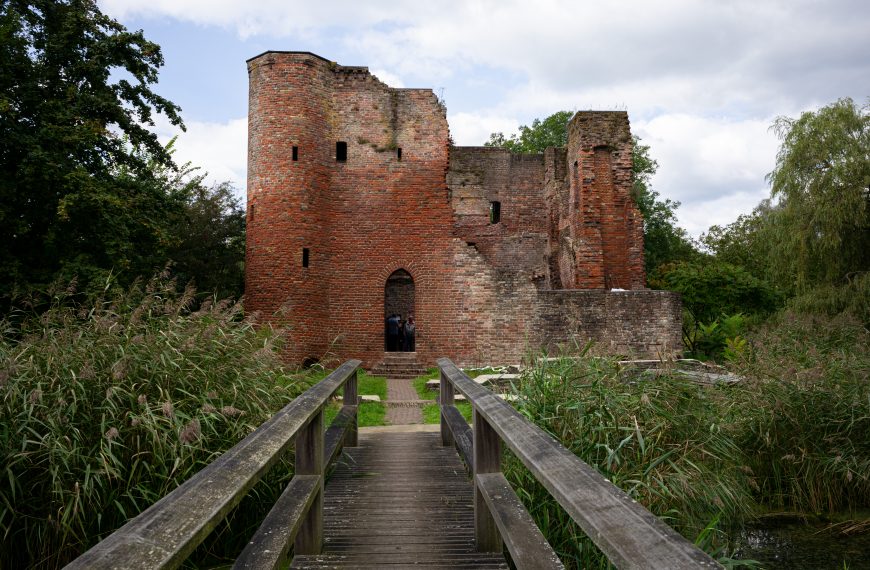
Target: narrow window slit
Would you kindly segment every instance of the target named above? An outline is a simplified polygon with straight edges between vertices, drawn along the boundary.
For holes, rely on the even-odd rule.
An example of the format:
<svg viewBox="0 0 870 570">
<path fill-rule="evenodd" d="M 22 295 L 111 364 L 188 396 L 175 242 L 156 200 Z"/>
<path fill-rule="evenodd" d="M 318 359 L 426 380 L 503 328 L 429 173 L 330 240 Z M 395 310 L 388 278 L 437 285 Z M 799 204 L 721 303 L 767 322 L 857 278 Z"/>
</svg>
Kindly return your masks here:
<svg viewBox="0 0 870 570">
<path fill-rule="evenodd" d="M 496 224 L 500 222 L 501 205 L 499 201 L 491 201 L 490 204 L 490 224 Z"/>
<path fill-rule="evenodd" d="M 336 162 L 346 162 L 347 158 L 347 143 L 343 141 L 338 141 L 336 144 Z"/>
<path fill-rule="evenodd" d="M 400 161 L 402 160 L 402 149 L 403 148 L 399 147 L 397 149 L 397 160 Z"/>
<path fill-rule="evenodd" d="M 293 146 L 292 149 L 292 161 L 298 161 L 298 146 Z"/>
<path fill-rule="evenodd" d="M 302 267 L 306 268 L 309 267 L 309 248 L 303 248 L 302 253 Z"/>
</svg>

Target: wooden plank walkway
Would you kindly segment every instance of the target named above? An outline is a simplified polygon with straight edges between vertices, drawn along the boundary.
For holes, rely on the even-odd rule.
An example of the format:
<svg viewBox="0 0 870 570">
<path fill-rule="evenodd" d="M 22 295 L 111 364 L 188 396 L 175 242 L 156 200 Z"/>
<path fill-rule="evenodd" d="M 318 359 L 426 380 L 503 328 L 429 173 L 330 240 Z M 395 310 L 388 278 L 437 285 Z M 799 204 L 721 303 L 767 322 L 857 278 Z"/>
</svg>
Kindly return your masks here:
<svg viewBox="0 0 870 570">
<path fill-rule="evenodd" d="M 502 555 L 475 553 L 474 535 L 473 497 L 471 484 L 454 448 L 441 446 L 439 432 L 372 432 L 361 429 L 358 448 L 345 448 L 346 453 L 326 487 L 324 507 L 324 550 L 322 555 L 295 556 L 290 568 L 307 569 L 344 568 L 435 569 L 508 568 Z"/>
</svg>

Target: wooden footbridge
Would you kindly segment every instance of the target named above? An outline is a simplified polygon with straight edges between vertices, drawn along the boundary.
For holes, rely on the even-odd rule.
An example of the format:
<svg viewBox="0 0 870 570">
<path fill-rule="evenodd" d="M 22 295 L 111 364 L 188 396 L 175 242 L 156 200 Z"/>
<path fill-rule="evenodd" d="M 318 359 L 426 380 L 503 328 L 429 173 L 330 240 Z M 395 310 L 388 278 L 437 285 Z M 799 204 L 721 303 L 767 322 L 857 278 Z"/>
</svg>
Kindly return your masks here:
<svg viewBox="0 0 870 570">
<path fill-rule="evenodd" d="M 177 568 L 273 465 L 295 445 L 295 473 L 290 483 L 236 561 L 237 568 L 305 568 L 508 568 L 508 557 L 516 568 L 552 569 L 564 567 L 500 471 L 502 446 L 509 448 L 618 568 L 719 568 L 718 564 L 485 388 L 471 380 L 449 360 L 441 358 L 441 432 L 357 431 L 357 371 L 360 361 L 346 362 L 320 383 L 306 391 L 232 449 L 73 562 L 67 568 L 98 569 Z M 323 408 L 342 386 L 344 406 L 329 427 L 324 427 Z M 473 426 L 469 426 L 453 404 L 455 391 L 464 394 L 474 409 Z"/>
</svg>

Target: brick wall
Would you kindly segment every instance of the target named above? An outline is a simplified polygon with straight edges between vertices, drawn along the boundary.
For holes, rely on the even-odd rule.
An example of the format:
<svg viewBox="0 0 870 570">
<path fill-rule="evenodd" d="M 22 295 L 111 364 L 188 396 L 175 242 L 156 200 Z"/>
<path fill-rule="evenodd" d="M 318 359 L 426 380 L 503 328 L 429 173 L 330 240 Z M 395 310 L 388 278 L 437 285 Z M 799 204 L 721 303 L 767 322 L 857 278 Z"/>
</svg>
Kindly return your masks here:
<svg viewBox="0 0 870 570">
<path fill-rule="evenodd" d="M 553 342 L 592 337 L 614 351 L 649 355 L 679 350 L 679 298 L 671 294 L 643 290 L 642 221 L 629 195 L 631 142 L 626 113 L 578 113 L 570 123 L 568 149 L 550 149 L 542 155 L 514 155 L 504 150 L 479 147 L 451 148 L 444 109 L 430 89 L 391 89 L 361 67 L 341 66 L 310 53 L 268 52 L 248 62 L 250 80 L 247 283 L 247 307 L 267 321 L 290 325 L 287 359 L 296 362 L 329 354 L 342 358 L 360 358 L 368 368 L 384 358 L 384 315 L 396 311 L 406 316 L 412 292 L 417 331 L 418 360 L 425 365 L 446 354 L 461 364 L 518 361 L 527 350 Z M 411 279 L 387 285 L 390 276 L 403 269 Z M 489 216 L 492 202 L 500 203 L 500 220 L 494 224 Z M 336 142 L 346 143 L 347 160 L 337 161 Z M 608 293 L 604 287 L 634 289 L 625 293 Z M 302 248 L 309 250 L 309 267 L 303 267 Z M 294 145 L 299 159 L 291 160 Z"/>
</svg>

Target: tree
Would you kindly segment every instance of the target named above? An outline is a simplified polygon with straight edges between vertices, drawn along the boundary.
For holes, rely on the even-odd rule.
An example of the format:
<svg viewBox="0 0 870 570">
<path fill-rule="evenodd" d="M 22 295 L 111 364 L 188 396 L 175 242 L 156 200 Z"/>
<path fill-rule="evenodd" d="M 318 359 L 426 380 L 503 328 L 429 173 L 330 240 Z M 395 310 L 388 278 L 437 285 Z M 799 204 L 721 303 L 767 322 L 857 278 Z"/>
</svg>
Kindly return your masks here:
<svg viewBox="0 0 870 570">
<path fill-rule="evenodd" d="M 772 277 L 770 270 L 771 262 L 771 220 L 777 215 L 778 207 L 774 206 L 770 200 L 764 200 L 749 214 L 742 214 L 732 223 L 725 226 L 712 225 L 700 238 L 701 244 L 720 261 L 742 267 L 758 278 L 771 281 Z"/>
<path fill-rule="evenodd" d="M 675 211 L 681 203 L 669 199 L 659 200 L 659 194 L 650 188 L 650 180 L 658 168 L 658 164 L 649 154 L 650 146 L 640 144 L 640 139 L 636 135 L 633 139 L 632 156 L 633 183 L 632 195 L 644 219 L 645 268 L 648 274 L 661 264 L 669 262 L 694 259 L 699 255 L 685 230 L 677 226 Z M 535 118 L 530 126 L 522 125 L 517 133 L 507 138 L 502 132 L 492 133 L 485 146 L 500 147 L 519 153 L 539 153 L 550 147 L 564 147 L 567 143 L 567 125 L 574 113 L 570 111 L 559 111 L 542 120 Z"/>
<path fill-rule="evenodd" d="M 173 233 L 181 239 L 167 254 L 175 263 L 174 272 L 180 283 L 193 282 L 200 293 L 225 298 L 230 297 L 239 298 L 244 290 L 245 224 L 245 212 L 230 183 L 225 182 L 207 188 L 200 179 L 185 188 L 184 212 L 173 227 Z"/>
<path fill-rule="evenodd" d="M 814 112 L 805 112 L 797 119 L 778 117 L 771 128 L 782 141 L 774 170 L 768 175 L 773 199 L 779 199 L 778 207 L 772 220 L 771 262 L 779 280 L 800 294 L 818 286 L 844 284 L 852 273 L 870 271 L 870 103 L 860 107 L 846 97 Z"/>
<path fill-rule="evenodd" d="M 713 357 L 720 356 L 729 337 L 733 338 L 742 333 L 745 324 L 743 315 L 757 315 L 764 316 L 776 310 L 781 304 L 781 296 L 769 283 L 756 277 L 741 267 L 714 259 L 704 259 L 698 262 L 677 262 L 660 265 L 649 277 L 649 283 L 652 288 L 676 291 L 681 294 L 684 313 L 682 326 L 684 343 L 691 354 Z"/>
<path fill-rule="evenodd" d="M 662 264 L 678 261 L 686 261 L 697 259 L 699 255 L 686 231 L 678 226 L 675 212 L 681 203 L 669 199 L 659 200 L 659 193 L 651 188 L 650 180 L 657 170 L 659 164 L 649 156 L 650 147 L 640 143 L 639 137 L 633 136 L 632 163 L 633 178 L 632 195 L 644 219 L 644 243 L 645 269 L 648 275 Z"/>
<path fill-rule="evenodd" d="M 94 0 L 3 0 L 0 4 L 0 273 L 7 277 L 0 284 L 0 296 L 20 287 L 44 284 L 61 275 L 86 279 L 104 271 L 126 272 L 130 277 L 150 272 L 172 240 L 166 221 L 180 211 L 181 203 L 173 200 L 155 177 L 154 166 L 172 168 L 172 158 L 148 127 L 153 125 L 153 112 L 164 113 L 172 124 L 183 127 L 177 106 L 150 90 L 163 63 L 160 47 L 101 13 Z"/>
<path fill-rule="evenodd" d="M 491 147 L 502 147 L 517 153 L 540 153 L 549 147 L 564 147 L 567 143 L 567 125 L 574 113 L 570 111 L 559 111 L 542 120 L 535 118 L 530 126 L 523 125 L 519 127 L 519 132 L 507 139 L 503 133 L 492 133 L 489 140 L 483 145 Z"/>
</svg>

